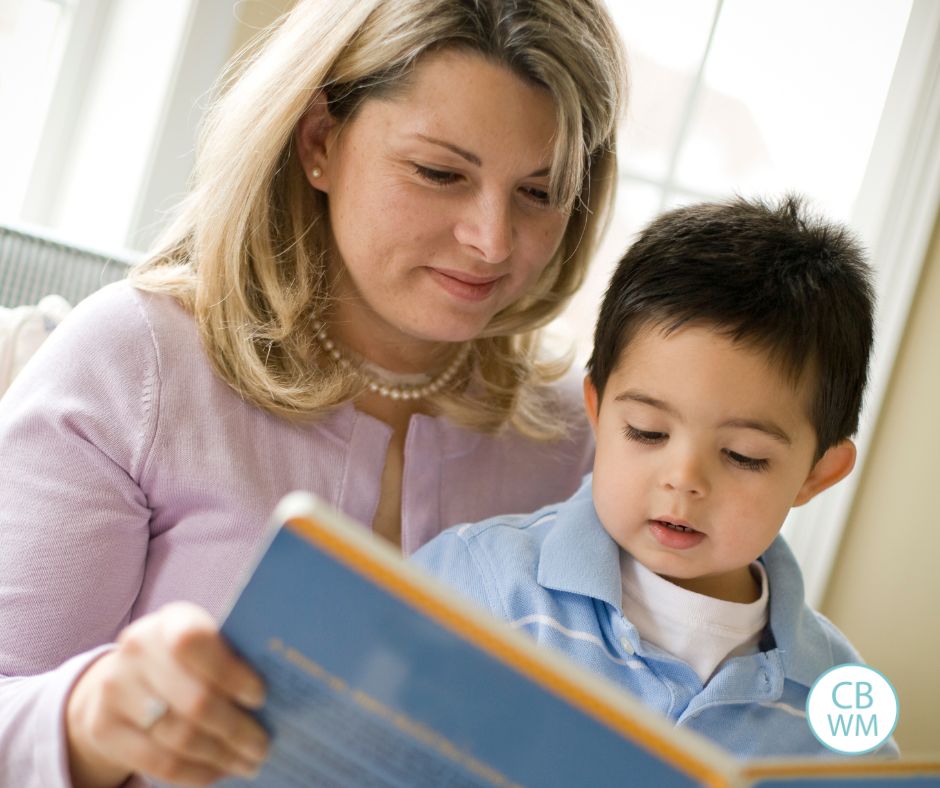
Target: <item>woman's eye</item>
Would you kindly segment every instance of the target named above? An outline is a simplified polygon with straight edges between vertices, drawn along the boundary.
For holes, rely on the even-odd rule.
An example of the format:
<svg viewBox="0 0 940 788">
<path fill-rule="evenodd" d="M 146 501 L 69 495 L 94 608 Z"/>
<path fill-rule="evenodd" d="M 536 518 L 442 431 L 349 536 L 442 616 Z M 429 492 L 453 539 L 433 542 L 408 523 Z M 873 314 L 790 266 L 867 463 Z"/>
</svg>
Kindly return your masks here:
<svg viewBox="0 0 940 788">
<path fill-rule="evenodd" d="M 531 187 L 527 187 L 522 189 L 523 192 L 528 199 L 540 206 L 549 206 L 551 202 L 549 193 L 545 190 Z"/>
<path fill-rule="evenodd" d="M 725 454 L 733 464 L 745 470 L 758 471 L 766 470 L 769 464 L 768 460 L 763 458 L 752 458 L 730 450 L 724 450 Z"/>
<path fill-rule="evenodd" d="M 427 181 L 435 185 L 448 185 L 455 182 L 460 177 L 455 173 L 426 167 L 419 165 L 415 165 L 415 170 L 418 175 Z"/>
<path fill-rule="evenodd" d="M 652 445 L 660 443 L 668 437 L 667 433 L 641 430 L 630 425 L 626 425 L 623 431 L 625 436 L 630 440 L 638 442 L 643 444 Z"/>
</svg>

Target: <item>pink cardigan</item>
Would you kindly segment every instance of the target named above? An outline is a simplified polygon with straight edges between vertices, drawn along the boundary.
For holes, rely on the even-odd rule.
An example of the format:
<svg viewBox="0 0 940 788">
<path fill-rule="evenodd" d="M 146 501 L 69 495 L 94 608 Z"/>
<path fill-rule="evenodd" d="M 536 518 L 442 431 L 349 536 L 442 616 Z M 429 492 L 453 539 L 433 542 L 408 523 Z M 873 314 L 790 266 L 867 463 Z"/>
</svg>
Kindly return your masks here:
<svg viewBox="0 0 940 788">
<path fill-rule="evenodd" d="M 168 297 L 143 293 L 122 282 L 107 287 L 79 305 L 50 337 L 0 401 L 0 786 L 68 786 L 62 719 L 65 698 L 77 675 L 128 622 L 172 600 L 191 599 L 221 619 L 258 546 L 270 511 L 281 496 L 294 489 L 312 490 L 365 524 L 372 521 L 390 428 L 347 404 L 310 426 L 293 425 L 250 405 L 213 374 L 189 314 Z M 572 494 L 589 468 L 594 446 L 581 413 L 578 387 L 573 377 L 557 387 L 558 417 L 571 421 L 570 438 L 555 444 L 534 443 L 513 433 L 495 437 L 476 434 L 439 418 L 413 416 L 406 439 L 402 512 L 402 548 L 407 555 L 447 526 L 503 513 L 529 511 Z"/>
</svg>

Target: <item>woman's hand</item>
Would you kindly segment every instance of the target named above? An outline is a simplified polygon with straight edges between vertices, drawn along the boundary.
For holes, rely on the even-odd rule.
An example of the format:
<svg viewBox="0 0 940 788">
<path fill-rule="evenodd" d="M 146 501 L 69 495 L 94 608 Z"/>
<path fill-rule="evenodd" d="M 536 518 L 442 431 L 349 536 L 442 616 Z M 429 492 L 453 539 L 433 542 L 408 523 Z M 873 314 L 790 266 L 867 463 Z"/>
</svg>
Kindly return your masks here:
<svg viewBox="0 0 940 788">
<path fill-rule="evenodd" d="M 263 701 L 263 685 L 255 673 L 229 650 L 210 615 L 200 607 L 182 602 L 168 605 L 132 623 L 119 635 L 117 648 L 94 662 L 76 682 L 66 706 L 66 726 L 72 779 L 76 788 L 120 785 L 132 772 L 185 785 L 204 785 L 230 775 L 250 776 L 256 773 L 267 749 L 267 735 L 244 707 L 259 707 Z"/>
</svg>

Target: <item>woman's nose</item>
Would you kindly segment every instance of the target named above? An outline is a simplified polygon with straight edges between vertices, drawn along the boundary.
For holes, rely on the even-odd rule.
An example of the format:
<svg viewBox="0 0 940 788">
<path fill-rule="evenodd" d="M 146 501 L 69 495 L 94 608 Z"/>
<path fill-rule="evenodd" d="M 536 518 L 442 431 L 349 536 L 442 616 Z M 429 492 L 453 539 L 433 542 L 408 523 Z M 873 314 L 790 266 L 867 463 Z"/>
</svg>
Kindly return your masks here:
<svg viewBox="0 0 940 788">
<path fill-rule="evenodd" d="M 455 236 L 460 244 L 473 250 L 476 256 L 483 261 L 492 264 L 503 262 L 510 256 L 514 245 L 514 234 L 511 202 L 503 198 L 489 196 L 479 198 L 473 205 L 469 206 L 466 213 L 458 222 L 455 228 Z"/>
</svg>

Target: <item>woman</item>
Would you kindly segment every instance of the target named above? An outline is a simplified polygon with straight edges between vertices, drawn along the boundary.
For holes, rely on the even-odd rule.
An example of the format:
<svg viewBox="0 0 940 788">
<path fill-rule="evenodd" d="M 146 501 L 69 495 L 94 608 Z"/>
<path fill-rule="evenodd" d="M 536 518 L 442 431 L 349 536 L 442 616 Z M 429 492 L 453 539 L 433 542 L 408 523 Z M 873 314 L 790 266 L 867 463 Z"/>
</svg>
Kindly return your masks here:
<svg viewBox="0 0 940 788">
<path fill-rule="evenodd" d="M 263 536 L 264 522 L 279 497 L 293 488 L 311 489 L 409 552 L 446 526 L 502 512 L 528 510 L 573 491 L 590 460 L 590 440 L 578 421 L 577 389 L 552 384 L 564 367 L 540 356 L 536 330 L 557 315 L 579 284 L 612 197 L 615 169 L 613 136 L 626 80 L 614 27 L 597 0 L 302 0 L 231 82 L 208 116 L 190 196 L 159 250 L 124 283 L 107 288 L 78 307 L 11 387 L 0 415 L 0 674 L 0 784 L 116 786 L 134 774 L 198 785 L 258 768 L 266 740 L 247 710 L 263 699 L 259 679 L 223 645 L 216 628 Z"/>
</svg>

